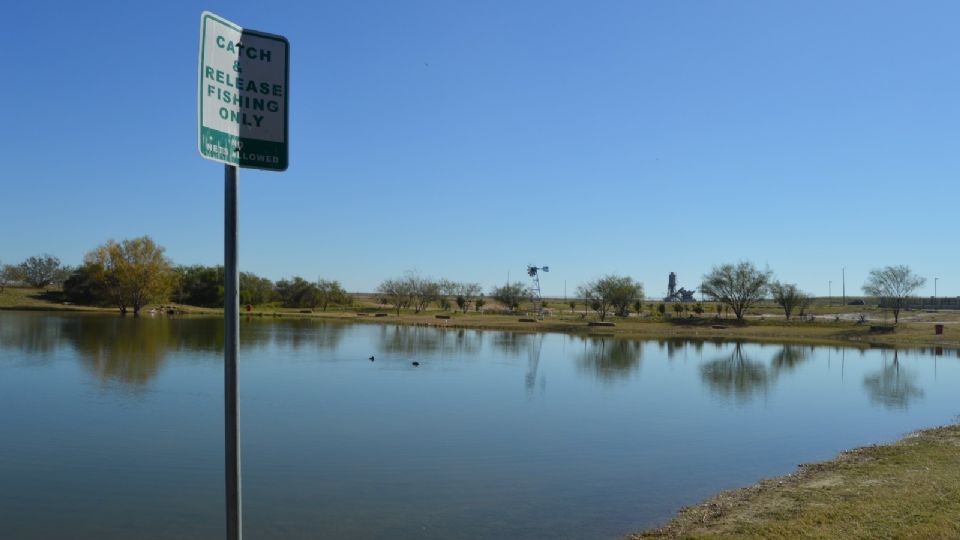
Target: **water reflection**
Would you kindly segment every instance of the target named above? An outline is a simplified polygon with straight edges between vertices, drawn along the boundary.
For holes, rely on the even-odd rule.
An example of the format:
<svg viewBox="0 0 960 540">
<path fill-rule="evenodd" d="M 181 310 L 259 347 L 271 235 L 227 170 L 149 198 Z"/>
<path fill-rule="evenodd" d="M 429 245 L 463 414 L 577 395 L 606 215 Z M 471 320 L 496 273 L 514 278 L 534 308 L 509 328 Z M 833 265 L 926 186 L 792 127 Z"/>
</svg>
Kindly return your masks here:
<svg viewBox="0 0 960 540">
<path fill-rule="evenodd" d="M 604 381 L 610 381 L 627 377 L 639 370 L 643 351 L 643 342 L 634 340 L 612 338 L 583 337 L 584 349 L 577 358 L 577 363 L 581 371 L 589 373 Z M 676 347 L 673 343 L 668 341 L 668 347 Z M 671 351 L 675 349 L 667 349 Z"/>
<path fill-rule="evenodd" d="M 466 354 L 473 355 L 480 351 L 483 341 L 482 332 L 462 329 L 446 330 L 423 326 L 381 326 L 378 330 L 378 349 L 387 353 L 404 356 L 410 358 L 421 358 L 425 356 L 451 356 L 457 354 Z"/>
<path fill-rule="evenodd" d="M 50 361 L 49 353 L 53 352 L 60 344 L 61 338 L 60 325 L 51 325 L 47 317 L 29 314 L 17 316 L 5 316 L 0 327 L 0 344 L 6 348 L 14 348 L 25 354 L 17 360 L 34 364 L 43 364 Z"/>
<path fill-rule="evenodd" d="M 758 393 L 765 393 L 770 383 L 770 376 L 765 365 L 746 357 L 743 344 L 737 341 L 730 353 L 701 365 L 700 370 L 701 378 L 711 391 L 723 397 L 731 397 L 741 403 L 750 402 Z"/>
<path fill-rule="evenodd" d="M 122 317 L 110 318 L 96 318 L 82 317 L 77 319 L 63 321 L 61 325 L 63 337 L 70 342 L 79 354 L 81 365 L 104 383 L 113 380 L 136 386 L 144 386 L 158 373 L 170 346 L 170 321 L 166 319 L 154 321 L 144 324 L 139 319 Z"/>
<path fill-rule="evenodd" d="M 525 351 L 533 334 L 529 334 L 510 332 L 493 332 L 491 341 L 494 347 L 501 353 L 511 356 L 516 357 Z"/>
<path fill-rule="evenodd" d="M 528 362 L 527 371 L 525 375 L 525 385 L 528 395 L 532 395 L 535 388 L 544 338 L 546 334 L 538 334 L 528 340 Z M 546 381 L 545 376 L 541 376 L 540 380 L 541 386 L 541 391 L 545 390 Z"/>
<path fill-rule="evenodd" d="M 311 347 L 320 350 L 333 350 L 339 346 L 343 338 L 347 325 L 342 323 L 330 322 L 319 323 L 308 319 L 282 319 L 275 321 L 265 320 L 249 321 L 241 326 L 241 346 L 254 346 L 269 343 L 296 351 L 305 347 Z"/>
<path fill-rule="evenodd" d="M 896 349 L 893 353 L 893 359 L 891 363 L 884 356 L 884 365 L 878 372 L 868 375 L 864 378 L 863 385 L 867 392 L 871 402 L 879 404 L 886 408 L 897 409 L 907 409 L 911 401 L 924 397 L 924 392 L 916 383 L 917 375 L 905 367 L 901 367 Z"/>
<path fill-rule="evenodd" d="M 810 359 L 813 352 L 813 346 L 787 345 L 783 345 L 777 353 L 773 357 L 771 361 L 771 368 L 776 375 L 794 370 L 800 365 Z"/>
<path fill-rule="evenodd" d="M 100 381 L 118 381 L 135 388 L 147 386 L 161 371 L 172 353 L 189 353 L 195 361 L 219 362 L 223 344 L 223 324 L 219 318 L 131 318 L 83 315 L 2 314 L 0 341 L 4 350 L 16 350 L 19 354 L 4 356 L 20 365 L 44 366 L 52 362 L 60 348 L 68 347 L 77 352 L 80 365 Z M 821 348 L 803 345 L 781 345 L 768 357 L 770 347 L 712 340 L 663 339 L 652 343 L 608 336 L 577 337 L 561 336 L 565 343 L 583 343 L 572 357 L 577 372 L 603 382 L 625 380 L 639 372 L 645 349 L 660 350 L 665 359 L 694 359 L 702 384 L 713 394 L 742 404 L 769 393 L 777 380 L 787 381 L 824 352 L 828 369 L 834 356 L 838 357 L 841 379 L 850 365 L 845 363 L 847 348 Z M 547 374 L 541 364 L 541 354 L 552 335 L 412 326 L 385 325 L 361 330 L 386 355 L 415 359 L 431 356 L 451 359 L 484 356 L 527 360 L 522 382 L 528 395 L 545 386 Z M 304 319 L 255 319 L 245 319 L 241 326 L 240 343 L 247 349 L 269 345 L 295 351 L 304 348 L 321 351 L 335 351 L 361 326 Z M 882 358 L 882 368 L 857 374 L 871 403 L 890 409 L 906 409 L 926 396 L 915 371 L 902 365 L 899 352 L 892 351 Z M 936 377 L 936 358 L 945 351 L 915 350 L 916 354 L 933 357 L 933 372 Z M 860 349 L 858 364 L 871 361 L 878 352 Z M 958 352 L 950 350 L 945 355 L 956 356 Z M 761 353 L 769 362 L 758 359 Z"/>
</svg>

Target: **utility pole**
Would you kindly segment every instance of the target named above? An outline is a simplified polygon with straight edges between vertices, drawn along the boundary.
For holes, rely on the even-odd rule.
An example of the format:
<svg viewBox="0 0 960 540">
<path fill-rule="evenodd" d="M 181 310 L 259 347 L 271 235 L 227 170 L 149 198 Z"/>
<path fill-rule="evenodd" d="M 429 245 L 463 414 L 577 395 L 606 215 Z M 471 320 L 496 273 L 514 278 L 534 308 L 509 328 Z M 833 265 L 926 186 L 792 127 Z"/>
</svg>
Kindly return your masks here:
<svg viewBox="0 0 960 540">
<path fill-rule="evenodd" d="M 842 270 L 842 293 L 843 305 L 846 306 L 845 283 L 845 267 L 843 267 Z"/>
</svg>

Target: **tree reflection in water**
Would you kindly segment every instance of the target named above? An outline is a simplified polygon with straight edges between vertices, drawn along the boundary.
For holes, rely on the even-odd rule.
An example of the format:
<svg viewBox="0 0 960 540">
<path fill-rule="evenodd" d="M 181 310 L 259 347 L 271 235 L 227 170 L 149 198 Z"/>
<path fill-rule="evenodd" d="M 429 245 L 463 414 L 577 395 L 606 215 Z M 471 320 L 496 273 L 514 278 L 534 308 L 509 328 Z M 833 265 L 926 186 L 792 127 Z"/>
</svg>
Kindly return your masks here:
<svg viewBox="0 0 960 540">
<path fill-rule="evenodd" d="M 810 359 L 814 349 L 813 346 L 792 345 L 788 344 L 782 346 L 778 352 L 773 357 L 771 361 L 771 368 L 776 375 L 794 370 L 800 365 Z"/>
<path fill-rule="evenodd" d="M 135 388 L 145 386 L 159 371 L 171 343 L 171 326 L 177 322 L 167 318 L 149 319 L 122 317 L 79 317 L 64 321 L 63 336 L 69 340 L 79 354 L 82 365 L 102 382 L 119 381 Z"/>
<path fill-rule="evenodd" d="M 610 381 L 625 378 L 640 369 L 643 347 L 643 342 L 630 339 L 584 337 L 584 349 L 577 359 L 577 363 L 581 370 L 591 373 L 601 380 Z"/>
<path fill-rule="evenodd" d="M 241 324 L 241 346 L 254 345 L 260 342 L 269 341 L 279 346 L 287 347 L 297 350 L 304 347 L 313 347 L 322 351 L 327 351 L 336 349 L 342 341 L 346 325 L 338 322 L 324 321 L 320 322 L 308 319 L 288 319 L 284 320 L 262 322 L 258 321 L 252 325 L 248 323 L 251 331 L 243 332 L 245 325 Z"/>
<path fill-rule="evenodd" d="M 897 350 L 893 350 L 893 362 L 888 362 L 884 356 L 884 367 L 876 373 L 865 377 L 863 384 L 871 401 L 892 409 L 907 409 L 911 401 L 924 397 L 924 392 L 916 383 L 917 375 L 900 366 Z"/>
<path fill-rule="evenodd" d="M 4 317 L 3 322 L 0 326 L 0 343 L 6 348 L 14 348 L 23 352 L 24 354 L 12 358 L 34 365 L 41 365 L 49 363 L 52 359 L 51 353 L 55 352 L 62 340 L 60 324 L 51 324 L 51 319 L 47 316 L 31 314 L 18 314 Z"/>
<path fill-rule="evenodd" d="M 506 355 L 517 357 L 528 347 L 532 335 L 523 333 L 501 331 L 492 333 L 492 345 L 500 352 Z"/>
<path fill-rule="evenodd" d="M 382 351 L 394 355 L 400 355 L 414 360 L 428 356 L 434 356 L 447 357 L 462 353 L 470 355 L 477 353 L 480 349 L 482 344 L 482 333 L 477 331 L 458 329 L 445 330 L 432 327 L 395 325 L 397 326 L 382 326 L 379 330 L 378 348 Z"/>
<path fill-rule="evenodd" d="M 750 360 L 745 356 L 742 343 L 737 341 L 731 354 L 702 364 L 700 368 L 702 379 L 711 391 L 725 397 L 733 397 L 739 402 L 745 403 L 751 401 L 759 393 L 766 393 L 770 382 L 770 376 L 766 367 L 761 363 Z"/>
</svg>

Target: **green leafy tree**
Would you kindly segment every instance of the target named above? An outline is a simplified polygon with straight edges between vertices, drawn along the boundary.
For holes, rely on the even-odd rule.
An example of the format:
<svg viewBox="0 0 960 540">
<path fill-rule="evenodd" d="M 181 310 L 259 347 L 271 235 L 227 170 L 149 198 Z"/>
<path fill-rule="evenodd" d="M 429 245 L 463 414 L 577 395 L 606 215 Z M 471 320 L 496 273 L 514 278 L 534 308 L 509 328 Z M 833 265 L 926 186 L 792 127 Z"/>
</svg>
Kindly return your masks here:
<svg viewBox="0 0 960 540">
<path fill-rule="evenodd" d="M 193 266 L 180 266 L 173 269 L 177 277 L 173 298 L 177 303 L 194 306 L 209 307 L 220 307 L 224 305 L 224 272 L 222 266 L 211 266 L 195 265 Z"/>
<path fill-rule="evenodd" d="M 673 310 L 678 318 L 679 317 L 680 317 L 684 309 L 684 306 L 680 303 L 674 303 L 672 306 Z"/>
<path fill-rule="evenodd" d="M 71 271 L 69 268 L 63 266 L 57 257 L 47 254 L 36 256 L 31 256 L 19 265 L 19 275 L 20 279 L 32 287 L 41 289 L 56 284 L 62 284 L 64 280 L 68 277 Z"/>
<path fill-rule="evenodd" d="M 275 284 L 275 288 L 276 294 L 284 307 L 297 308 L 316 308 L 320 301 L 320 292 L 315 284 L 308 281 L 299 276 L 295 276 L 291 280 L 283 279 L 279 281 Z"/>
<path fill-rule="evenodd" d="M 638 299 L 634 301 L 633 307 L 638 317 L 641 315 L 642 305 L 642 300 Z"/>
<path fill-rule="evenodd" d="M 522 300 L 530 296 L 530 290 L 520 282 L 514 282 L 514 283 L 496 287 L 492 290 L 490 295 L 499 302 L 512 311 L 517 311 Z"/>
<path fill-rule="evenodd" d="M 907 300 L 912 293 L 926 283 L 926 278 L 915 275 L 906 264 L 871 270 L 867 281 L 862 288 L 866 294 L 880 299 L 882 305 L 891 309 L 895 319 L 895 323 L 898 323 L 900 310 L 905 306 Z"/>
<path fill-rule="evenodd" d="M 213 266 L 195 265 L 193 266 L 177 266 L 174 271 L 177 277 L 172 297 L 175 302 L 186 305 L 208 307 L 220 307 L 224 306 L 225 276 L 222 266 Z M 248 272 L 240 272 L 239 283 L 240 304 L 259 305 L 272 301 L 274 294 L 274 285 L 272 281 Z"/>
<path fill-rule="evenodd" d="M 665 316 L 666 311 L 666 307 L 664 303 L 659 303 L 657 306 L 657 311 L 661 319 Z"/>
<path fill-rule="evenodd" d="M 111 304 L 111 295 L 102 281 L 97 276 L 97 270 L 86 264 L 83 264 L 72 272 L 63 285 L 64 300 L 78 305 L 107 306 Z"/>
<path fill-rule="evenodd" d="M 748 261 L 742 261 L 736 264 L 725 264 L 714 267 L 710 273 L 704 275 L 701 289 L 703 293 L 715 300 L 727 305 L 734 313 L 738 321 L 742 321 L 746 311 L 749 307 L 762 300 L 768 289 L 772 273 L 768 270 L 761 271 Z"/>
<path fill-rule="evenodd" d="M 695 313 L 699 316 L 703 314 L 704 312 L 704 308 L 702 304 L 703 303 L 696 303 L 693 308 L 694 313 Z"/>
<path fill-rule="evenodd" d="M 588 303 L 594 303 L 598 306 L 596 310 L 601 320 L 605 320 L 607 313 L 612 312 L 620 316 L 626 316 L 632 303 L 643 296 L 643 288 L 641 284 L 626 276 L 610 275 L 578 286 L 578 295 L 584 297 Z"/>
<path fill-rule="evenodd" d="M 482 309 L 486 303 L 486 300 L 483 294 L 480 294 L 479 296 L 474 303 L 475 307 L 475 311 L 480 312 L 482 311 Z"/>
<path fill-rule="evenodd" d="M 321 279 L 317 282 L 316 286 L 318 298 L 318 304 L 323 311 L 326 311 L 331 304 L 336 305 L 349 305 L 352 301 L 348 293 L 344 290 L 339 281 L 333 280 Z"/>
<path fill-rule="evenodd" d="M 239 287 L 240 303 L 247 305 L 260 305 L 268 303 L 272 301 L 274 297 L 274 284 L 270 279 L 247 272 L 241 272 L 240 275 Z"/>
</svg>

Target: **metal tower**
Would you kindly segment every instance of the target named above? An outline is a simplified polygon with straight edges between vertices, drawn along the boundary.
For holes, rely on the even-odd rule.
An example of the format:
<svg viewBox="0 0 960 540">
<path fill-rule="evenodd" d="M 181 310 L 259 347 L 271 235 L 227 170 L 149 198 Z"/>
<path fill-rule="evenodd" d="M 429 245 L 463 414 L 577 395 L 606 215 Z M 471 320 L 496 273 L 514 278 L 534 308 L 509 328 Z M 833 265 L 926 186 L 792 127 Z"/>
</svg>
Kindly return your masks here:
<svg viewBox="0 0 960 540">
<path fill-rule="evenodd" d="M 539 319 L 543 321 L 544 314 L 539 275 L 539 271 L 549 272 L 549 266 L 538 267 L 534 265 L 528 265 L 527 269 L 528 275 L 532 278 L 533 284 L 532 290 L 535 310 Z"/>
</svg>

